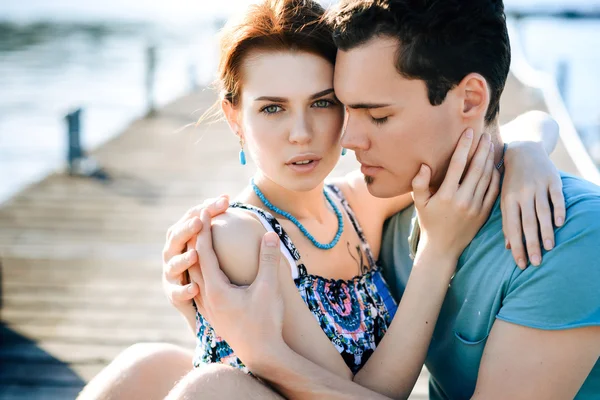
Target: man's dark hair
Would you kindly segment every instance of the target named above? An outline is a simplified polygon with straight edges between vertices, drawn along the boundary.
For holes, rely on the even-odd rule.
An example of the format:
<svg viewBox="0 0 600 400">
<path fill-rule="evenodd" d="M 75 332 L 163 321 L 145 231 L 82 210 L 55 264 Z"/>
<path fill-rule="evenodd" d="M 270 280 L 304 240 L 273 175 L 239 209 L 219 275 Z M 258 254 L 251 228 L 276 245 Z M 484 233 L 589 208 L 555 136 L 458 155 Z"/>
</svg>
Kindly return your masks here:
<svg viewBox="0 0 600 400">
<path fill-rule="evenodd" d="M 329 16 L 333 27 L 335 44 L 342 50 L 350 50 L 377 36 L 397 38 L 400 42 L 396 67 L 400 74 L 409 79 L 423 80 L 427 86 L 430 103 L 436 106 L 442 104 L 449 90 L 455 88 L 468 73 L 479 73 L 485 78 L 490 89 L 490 102 L 485 119 L 488 124 L 494 121 L 499 112 L 499 101 L 508 75 L 510 63 L 510 47 L 503 4 L 502 0 L 343 0 Z"/>
</svg>

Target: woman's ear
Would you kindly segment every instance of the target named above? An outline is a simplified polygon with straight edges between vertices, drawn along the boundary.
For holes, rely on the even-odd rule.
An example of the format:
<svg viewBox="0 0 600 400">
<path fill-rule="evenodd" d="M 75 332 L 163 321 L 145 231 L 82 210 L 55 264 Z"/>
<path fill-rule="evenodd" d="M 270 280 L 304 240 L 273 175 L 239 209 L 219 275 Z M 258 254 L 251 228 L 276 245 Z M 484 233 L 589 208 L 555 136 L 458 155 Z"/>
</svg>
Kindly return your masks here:
<svg viewBox="0 0 600 400">
<path fill-rule="evenodd" d="M 243 138 L 243 133 L 241 129 L 240 120 L 240 112 L 229 100 L 225 99 L 221 103 L 221 107 L 230 128 L 238 137 Z"/>
<path fill-rule="evenodd" d="M 482 75 L 475 73 L 471 73 L 464 78 L 458 85 L 458 94 L 461 99 L 461 112 L 464 119 L 472 120 L 476 119 L 485 118 L 489 104 L 490 98 L 489 88 L 486 80 Z"/>
</svg>

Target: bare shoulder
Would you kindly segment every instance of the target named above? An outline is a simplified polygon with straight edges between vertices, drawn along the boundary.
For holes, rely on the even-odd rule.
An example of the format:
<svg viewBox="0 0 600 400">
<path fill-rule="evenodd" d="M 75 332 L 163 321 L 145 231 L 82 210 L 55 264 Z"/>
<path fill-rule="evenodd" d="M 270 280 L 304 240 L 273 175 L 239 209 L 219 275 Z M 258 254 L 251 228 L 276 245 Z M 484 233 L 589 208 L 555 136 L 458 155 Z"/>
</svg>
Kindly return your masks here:
<svg viewBox="0 0 600 400">
<path fill-rule="evenodd" d="M 235 285 L 249 285 L 254 281 L 258 268 L 260 245 L 265 229 L 259 220 L 246 211 L 230 208 L 225 213 L 213 218 L 211 226 L 213 246 L 222 270 Z"/>
</svg>

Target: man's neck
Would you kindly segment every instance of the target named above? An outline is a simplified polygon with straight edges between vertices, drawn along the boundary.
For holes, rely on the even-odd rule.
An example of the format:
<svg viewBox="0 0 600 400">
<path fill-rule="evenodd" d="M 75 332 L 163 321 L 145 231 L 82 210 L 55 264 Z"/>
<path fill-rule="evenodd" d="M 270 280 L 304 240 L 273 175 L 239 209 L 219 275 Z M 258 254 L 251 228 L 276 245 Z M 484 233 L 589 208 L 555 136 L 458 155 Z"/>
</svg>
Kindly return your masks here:
<svg viewBox="0 0 600 400">
<path fill-rule="evenodd" d="M 504 142 L 500 134 L 500 128 L 498 123 L 495 122 L 486 127 L 484 133 L 487 133 L 491 135 L 491 140 L 494 145 L 494 164 L 498 165 L 504 156 Z"/>
</svg>

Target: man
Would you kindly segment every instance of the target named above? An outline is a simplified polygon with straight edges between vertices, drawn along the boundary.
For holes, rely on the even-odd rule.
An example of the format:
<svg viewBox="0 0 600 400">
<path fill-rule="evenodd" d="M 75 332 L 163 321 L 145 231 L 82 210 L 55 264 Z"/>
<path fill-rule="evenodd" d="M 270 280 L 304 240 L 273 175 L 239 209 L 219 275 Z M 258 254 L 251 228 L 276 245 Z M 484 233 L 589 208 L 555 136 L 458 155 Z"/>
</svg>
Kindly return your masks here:
<svg viewBox="0 0 600 400">
<path fill-rule="evenodd" d="M 555 232 L 555 243 L 546 243 L 553 226 L 540 226 L 544 247 L 553 251 L 543 254 L 538 251 L 537 227 L 526 234 L 529 257 L 536 266 L 543 260 L 543 268 L 520 269 L 526 265 L 525 249 L 520 241 L 510 241 L 510 246 L 519 261 L 517 266 L 503 239 L 501 218 L 522 218 L 520 209 L 494 207 L 489 219 L 460 258 L 455 275 L 443 305 L 425 363 L 431 373 L 430 394 L 433 399 L 543 399 L 600 399 L 600 260 L 600 188 L 565 174 L 562 179 L 569 220 Z M 433 192 L 444 177 L 459 134 L 467 125 L 475 129 L 476 140 L 484 132 L 490 133 L 496 145 L 496 162 L 502 157 L 502 144 L 498 131 L 498 104 L 508 73 L 511 55 L 501 0 L 359 0 L 342 2 L 333 19 L 338 52 L 334 83 L 337 96 L 348 108 L 348 119 L 342 145 L 355 151 L 373 195 L 386 198 L 411 191 L 411 182 L 422 163 L 431 166 Z M 202 272 L 198 300 L 209 313 L 209 320 L 251 370 L 288 398 L 383 398 L 380 394 L 340 378 L 291 351 L 281 337 L 281 309 L 275 277 L 279 258 L 278 243 L 267 244 L 273 237 L 267 233 L 261 252 L 261 267 L 255 283 L 248 288 L 233 288 L 220 271 L 210 243 L 210 230 L 202 229 L 198 252 Z M 409 233 L 407 227 L 413 211 L 409 209 L 390 219 L 385 230 L 381 256 L 390 285 L 400 297 L 413 265 L 408 255 L 418 241 L 418 222 Z M 226 396 L 225 392 L 277 398 L 254 379 L 216 365 L 214 375 L 188 376 L 172 394 L 173 398 L 192 398 L 194 391 L 214 390 L 215 395 Z M 224 208 L 213 204 L 201 213 L 203 222 Z M 187 232 L 173 233 L 181 237 L 203 228 L 196 219 Z M 388 332 L 386 340 L 394 341 L 393 332 Z M 531 217 L 523 210 L 523 219 Z M 198 276 L 199 269 L 189 271 Z"/>
<path fill-rule="evenodd" d="M 433 191 L 442 180 L 462 128 L 466 122 L 479 135 L 488 132 L 501 145 L 498 133 L 498 104 L 509 70 L 510 52 L 502 2 L 497 0 L 395 1 L 344 1 L 334 18 L 336 43 L 339 48 L 334 83 L 337 96 L 348 108 L 349 118 L 341 145 L 356 152 L 373 196 L 390 197 L 410 191 L 412 179 L 423 162 L 432 168 Z M 457 271 L 441 311 L 425 364 L 431 373 L 430 392 L 432 398 L 533 399 L 600 398 L 600 260 L 600 189 L 582 180 L 563 175 L 563 187 L 569 219 L 556 233 L 556 243 L 543 243 L 554 250 L 544 255 L 544 268 L 518 269 L 505 246 L 498 203 L 489 219 L 460 258 Z M 254 336 L 245 328 L 246 338 L 264 352 L 263 357 L 247 355 L 250 368 L 287 396 L 298 397 L 308 394 L 338 395 L 342 397 L 360 392 L 352 383 L 342 381 L 290 351 L 278 337 Z M 388 272 L 388 280 L 400 296 L 410 274 L 409 244 L 402 220 L 411 217 L 410 210 L 391 218 L 386 229 L 381 258 Z M 215 300 L 233 303 L 226 289 L 211 290 L 208 281 L 201 296 L 205 305 L 214 303 L 215 314 L 222 307 Z M 210 249 L 198 248 L 202 269 L 215 262 Z M 267 309 L 251 317 L 274 327 Z M 537 263 L 543 255 L 530 253 L 531 262 Z M 256 312 L 250 295 L 246 300 L 248 309 Z M 514 251 L 523 251 L 521 243 L 510 243 Z M 243 306 L 236 321 L 244 326 Z M 502 146 L 497 144 L 496 160 L 501 158 Z M 253 294 L 268 292 L 257 285 Z M 543 240 L 548 227 L 541 227 Z"/>
</svg>

